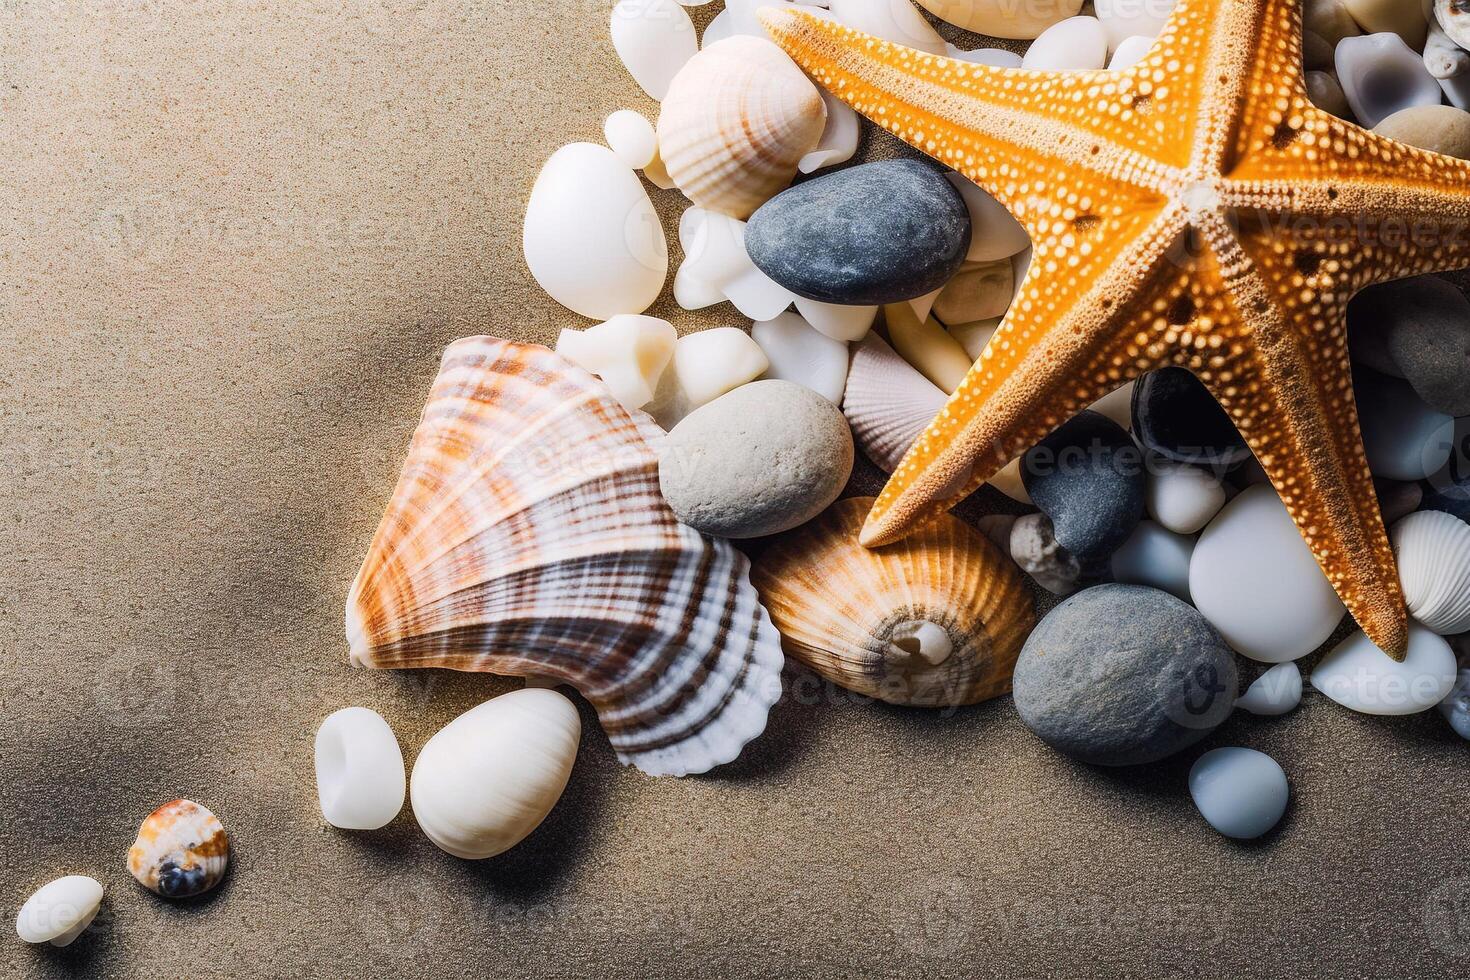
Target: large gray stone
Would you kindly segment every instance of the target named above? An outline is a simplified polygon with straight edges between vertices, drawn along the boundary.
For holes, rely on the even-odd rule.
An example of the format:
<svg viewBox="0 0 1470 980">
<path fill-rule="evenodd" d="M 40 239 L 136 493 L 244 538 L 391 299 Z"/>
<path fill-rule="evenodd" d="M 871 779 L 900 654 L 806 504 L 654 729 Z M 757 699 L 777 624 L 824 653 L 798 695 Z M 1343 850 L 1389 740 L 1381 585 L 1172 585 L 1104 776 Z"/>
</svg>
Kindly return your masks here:
<svg viewBox="0 0 1470 980">
<path fill-rule="evenodd" d="M 743 385 L 689 414 L 668 435 L 660 451 L 659 479 L 663 495 L 681 521 L 705 533 L 725 538 L 748 538 L 777 533 L 810 520 L 838 498 L 848 479 L 854 462 L 854 444 L 844 416 L 830 401 L 802 386 L 782 380 L 766 380 Z"/>
<path fill-rule="evenodd" d="M 1126 430 L 1102 414 L 1087 409 L 1064 423 L 1024 455 L 1021 470 L 1024 485 L 1034 504 L 1052 520 L 1056 542 L 1082 563 L 1084 571 L 1106 560 L 1134 531 L 1145 512 L 1146 476 L 1142 453 Z"/>
<path fill-rule="evenodd" d="M 1068 598 L 1043 619 L 1024 644 L 1014 672 L 1014 702 L 1023 721 L 1031 731 L 1058 751 L 1084 762 L 1110 766 L 1143 764 L 1169 756 L 1203 739 L 1229 716 L 1237 694 L 1238 676 L 1233 654 L 1218 632 L 1190 605 L 1164 592 L 1141 586 L 1110 584 L 1093 587 Z"/>
</svg>

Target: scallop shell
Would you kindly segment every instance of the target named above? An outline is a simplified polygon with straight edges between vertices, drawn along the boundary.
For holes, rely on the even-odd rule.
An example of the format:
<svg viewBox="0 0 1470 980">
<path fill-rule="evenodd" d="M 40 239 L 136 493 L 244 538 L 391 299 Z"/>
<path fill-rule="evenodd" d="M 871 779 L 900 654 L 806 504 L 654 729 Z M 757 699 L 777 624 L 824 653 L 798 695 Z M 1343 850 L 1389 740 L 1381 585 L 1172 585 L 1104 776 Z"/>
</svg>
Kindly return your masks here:
<svg viewBox="0 0 1470 980">
<path fill-rule="evenodd" d="M 780 641 L 747 579 L 748 561 L 727 542 L 710 539 L 678 523 L 660 494 L 655 443 L 663 434 L 646 414 L 625 410 L 599 380 L 544 347 L 474 336 L 448 347 L 396 489 L 348 597 L 347 631 L 353 663 L 376 668 L 434 667 L 556 679 L 576 688 L 593 704 L 620 759 L 654 775 L 701 772 L 733 759 L 765 726 L 767 713 L 780 694 Z"/>
<path fill-rule="evenodd" d="M 186 799 L 176 799 L 157 808 L 141 824 L 137 838 L 128 853 L 128 868 L 134 878 L 151 891 L 167 898 L 184 898 L 199 895 L 215 887 L 224 877 L 229 861 L 229 840 L 219 819 L 206 807 Z"/>
<path fill-rule="evenodd" d="M 1409 515 L 1392 526 L 1390 540 L 1398 562 L 1399 574 L 1410 616 L 1440 635 L 1453 635 L 1470 631 L 1470 525 L 1450 514 L 1436 511 L 1421 511 Z"/>
<path fill-rule="evenodd" d="M 658 146 L 667 171 L 681 191 L 699 207 L 742 219 L 791 182 L 803 157 L 817 148 L 826 124 L 826 108 L 820 93 L 785 53 L 768 40 L 738 34 L 710 46 L 691 59 L 674 79 L 662 106 L 657 126 Z"/>
<path fill-rule="evenodd" d="M 837 685 L 898 705 L 943 706 L 974 703 L 1008 692 L 1017 655 L 1036 621 L 1031 597 L 1020 573 L 984 535 L 948 514 L 895 544 L 871 550 L 858 544 L 858 535 L 873 498 L 850 498 L 837 503 L 816 520 L 768 548 L 755 567 L 751 576 L 783 637 L 785 651 Z"/>
<path fill-rule="evenodd" d="M 860 450 L 884 472 L 892 473 L 912 444 L 934 419 L 947 400 L 945 393 L 912 367 L 875 333 L 869 333 L 855 349 L 850 366 L 842 406 Z"/>
</svg>

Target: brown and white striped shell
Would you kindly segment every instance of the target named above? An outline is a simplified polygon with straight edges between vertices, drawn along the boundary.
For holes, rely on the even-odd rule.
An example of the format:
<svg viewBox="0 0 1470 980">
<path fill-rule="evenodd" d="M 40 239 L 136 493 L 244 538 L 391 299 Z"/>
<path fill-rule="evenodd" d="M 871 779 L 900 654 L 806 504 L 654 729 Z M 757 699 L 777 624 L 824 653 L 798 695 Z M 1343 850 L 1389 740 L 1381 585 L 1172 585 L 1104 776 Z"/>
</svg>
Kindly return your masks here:
<svg viewBox="0 0 1470 980">
<path fill-rule="evenodd" d="M 871 550 L 860 545 L 857 538 L 873 498 L 850 498 L 838 502 L 816 520 L 772 545 L 757 561 L 751 577 L 783 638 L 786 652 L 832 682 L 859 693 L 900 705 L 944 706 L 974 703 L 1009 692 L 1016 657 L 1036 621 L 1031 595 L 1019 571 L 985 536 L 949 514 L 896 543 Z"/>
<path fill-rule="evenodd" d="M 620 759 L 654 775 L 702 772 L 731 760 L 764 729 L 769 708 L 780 696 L 780 641 L 747 578 L 748 561 L 727 542 L 710 539 L 679 523 L 660 494 L 655 443 L 663 434 L 646 414 L 625 410 L 601 381 L 546 348 L 475 336 L 448 347 L 398 483 L 347 602 L 347 633 L 353 663 L 374 668 L 434 667 L 549 678 L 572 685 L 592 703 Z"/>
<path fill-rule="evenodd" d="M 228 838 L 219 819 L 206 807 L 187 799 L 176 799 L 157 808 L 141 824 L 138 835 L 128 854 L 128 869 L 138 882 L 155 893 L 168 898 L 186 898 L 201 894 L 213 888 L 223 879 L 228 865 L 230 849 Z"/>
<path fill-rule="evenodd" d="M 787 55 L 767 39 L 740 35 L 717 42 L 690 59 L 674 78 L 662 104 L 657 126 L 659 153 L 673 182 L 693 203 L 706 209 L 743 219 L 791 182 L 803 157 L 817 148 L 826 124 L 826 107 L 819 91 Z"/>
</svg>

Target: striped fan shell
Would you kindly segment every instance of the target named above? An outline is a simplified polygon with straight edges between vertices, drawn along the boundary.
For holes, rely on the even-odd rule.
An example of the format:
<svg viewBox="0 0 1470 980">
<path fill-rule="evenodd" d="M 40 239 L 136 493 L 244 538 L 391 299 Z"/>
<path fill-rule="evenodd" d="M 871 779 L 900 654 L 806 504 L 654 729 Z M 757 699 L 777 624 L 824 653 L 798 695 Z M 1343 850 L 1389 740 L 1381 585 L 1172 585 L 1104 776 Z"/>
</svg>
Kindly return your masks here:
<svg viewBox="0 0 1470 980">
<path fill-rule="evenodd" d="M 727 542 L 707 538 L 678 522 L 660 494 L 654 441 L 663 435 L 648 417 L 623 409 L 602 382 L 544 347 L 473 336 L 448 347 L 398 483 L 347 601 L 347 633 L 354 664 L 378 668 L 436 667 L 517 676 L 544 676 L 572 685 L 592 703 L 620 759 L 654 775 L 698 773 L 731 760 L 764 729 L 769 708 L 779 698 L 782 658 L 777 635 L 748 580 L 748 561 Z"/>
<path fill-rule="evenodd" d="M 894 544 L 870 550 L 858 544 L 858 535 L 874 498 L 850 498 L 838 502 L 819 518 L 771 546 L 757 561 L 751 576 L 780 633 L 787 653 L 842 687 L 892 703 L 919 706 L 944 706 L 974 703 L 1008 692 L 1016 657 L 1036 621 L 1031 595 L 1017 567 L 977 531 L 948 514 Z"/>
<path fill-rule="evenodd" d="M 854 349 L 842 405 L 859 448 L 874 464 L 888 474 L 895 470 L 910 447 L 931 423 L 947 401 L 947 395 L 903 359 L 878 334 L 870 332 Z"/>
<path fill-rule="evenodd" d="M 1389 533 L 1409 614 L 1438 635 L 1454 635 L 1470 631 L 1470 525 L 1450 514 L 1437 511 L 1418 511 L 1396 522 Z"/>
</svg>

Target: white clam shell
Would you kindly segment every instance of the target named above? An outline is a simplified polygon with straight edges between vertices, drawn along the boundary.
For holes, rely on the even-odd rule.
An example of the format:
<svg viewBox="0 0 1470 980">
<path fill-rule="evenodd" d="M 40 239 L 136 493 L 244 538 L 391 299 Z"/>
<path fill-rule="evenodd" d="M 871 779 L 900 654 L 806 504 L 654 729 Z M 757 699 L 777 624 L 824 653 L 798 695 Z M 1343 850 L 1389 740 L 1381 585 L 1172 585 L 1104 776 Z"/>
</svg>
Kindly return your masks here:
<svg viewBox="0 0 1470 980">
<path fill-rule="evenodd" d="M 664 99 L 673 78 L 698 49 L 697 35 L 689 15 L 673 0 L 623 0 L 612 9 L 611 36 L 617 54 L 639 85 L 654 100 Z"/>
<path fill-rule="evenodd" d="M 662 289 L 668 270 L 668 251 L 662 227 L 645 190 L 634 172 L 607 147 L 589 143 L 573 143 L 558 150 L 544 165 L 532 189 L 523 232 L 524 257 L 534 278 L 557 302 L 584 316 L 602 321 L 622 313 L 639 313 L 652 304 Z"/>
<path fill-rule="evenodd" d="M 1082 6 L 1082 0 L 1043 0 L 1021 3 L 1011 0 L 918 0 L 922 5 L 940 19 L 979 34 L 1012 39 L 1033 39 L 1054 24 L 1078 13 Z M 905 6 L 908 0 L 895 0 Z M 863 0 L 848 0 L 855 5 Z"/>
<path fill-rule="evenodd" d="M 849 354 L 846 344 L 832 339 L 817 331 L 798 314 L 787 311 L 772 320 L 752 324 L 751 336 L 767 357 L 770 364 L 763 377 L 793 382 L 813 390 L 834 404 L 841 404 L 848 372 Z"/>
<path fill-rule="evenodd" d="M 600 377 L 623 407 L 631 409 L 641 408 L 653 400 L 661 378 L 673 355 L 677 338 L 676 331 L 668 321 L 643 315 L 621 315 L 583 331 L 562 330 L 554 350 L 573 363 Z"/>
<path fill-rule="evenodd" d="M 1436 511 L 1421 511 L 1411 514 L 1394 524 L 1390 532 L 1390 540 L 1398 563 L 1399 575 L 1410 616 L 1441 636 L 1470 632 L 1470 525 L 1450 514 Z"/>
<path fill-rule="evenodd" d="M 1047 70 L 1096 70 L 1106 67 L 1109 47 L 1108 36 L 1102 24 L 1096 17 L 1076 16 L 1059 22 L 1046 29 L 1032 44 L 1023 58 L 1022 67 L 1026 69 Z"/>
<path fill-rule="evenodd" d="M 683 67 L 671 83 L 657 122 L 658 148 L 667 171 L 681 191 L 697 206 L 742 219 L 791 182 L 803 157 L 817 149 L 827 122 L 825 103 L 819 91 L 787 55 L 771 41 L 739 34 L 704 48 Z"/>
<path fill-rule="evenodd" d="M 604 137 L 609 147 L 625 165 L 639 171 L 650 165 L 657 155 L 657 140 L 653 124 L 642 114 L 632 110 L 624 109 L 610 114 L 604 122 Z"/>
<path fill-rule="evenodd" d="M 559 800 L 570 777 L 580 738 L 581 726 L 577 709 L 566 697 L 550 689 L 523 689 L 496 697 L 457 717 L 430 739 L 414 763 L 410 792 L 414 815 L 424 833 L 445 852 L 468 861 L 489 858 L 508 850 L 535 830 Z"/>
<path fill-rule="evenodd" d="M 1441 104 L 1442 91 L 1437 80 L 1429 73 L 1422 56 L 1409 47 L 1398 34 L 1384 33 L 1344 38 L 1335 48 L 1335 62 L 1338 78 L 1350 107 L 1360 124 L 1370 129 L 1394 113 L 1413 106 Z"/>
<path fill-rule="evenodd" d="M 324 818 L 331 825 L 348 830 L 376 830 L 390 823 L 402 808 L 406 790 L 406 770 L 400 747 L 391 727 L 376 711 L 362 707 L 347 707 L 334 712 L 319 727 L 315 741 L 315 766 L 319 801 Z"/>
<path fill-rule="evenodd" d="M 680 245 L 685 255 L 675 279 L 674 298 L 684 309 L 695 310 L 728 300 L 745 316 L 753 320 L 770 320 L 788 308 L 797 297 L 773 281 L 751 261 L 745 247 L 745 221 L 695 206 L 684 211 L 679 224 Z"/>
<path fill-rule="evenodd" d="M 17 936 L 27 943 L 47 942 L 56 947 L 68 947 L 90 924 L 98 912 L 103 895 L 103 886 L 93 878 L 81 875 L 68 875 L 45 884 L 29 896 L 18 912 L 16 926 Z"/>
<path fill-rule="evenodd" d="M 1295 662 L 1287 662 L 1273 666 L 1258 677 L 1236 701 L 1235 706 L 1255 715 L 1268 716 L 1282 715 L 1292 710 L 1300 703 L 1303 683 L 1300 670 Z"/>
<path fill-rule="evenodd" d="M 892 473 L 912 444 L 932 421 L 947 400 L 946 394 L 912 367 L 875 333 L 871 333 L 854 349 L 842 405 L 859 449 L 884 472 Z"/>
<path fill-rule="evenodd" d="M 968 178 L 950 171 L 945 176 L 960 193 L 965 202 L 971 220 L 972 234 L 971 243 L 966 255 L 967 262 L 984 262 L 1013 257 L 1030 246 L 1029 235 L 1000 202 Z M 1015 281 L 1021 281 L 1018 273 Z"/>
<path fill-rule="evenodd" d="M 1316 690 L 1351 710 L 1372 715 L 1405 715 L 1427 710 L 1445 698 L 1453 687 L 1456 676 L 1456 657 L 1444 639 L 1417 623 L 1410 623 L 1408 648 L 1404 661 L 1396 662 L 1376 646 L 1360 631 L 1356 631 L 1324 657 L 1311 674 L 1310 682 Z"/>
</svg>

